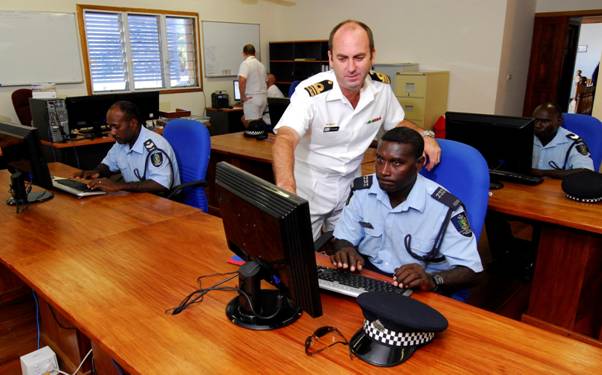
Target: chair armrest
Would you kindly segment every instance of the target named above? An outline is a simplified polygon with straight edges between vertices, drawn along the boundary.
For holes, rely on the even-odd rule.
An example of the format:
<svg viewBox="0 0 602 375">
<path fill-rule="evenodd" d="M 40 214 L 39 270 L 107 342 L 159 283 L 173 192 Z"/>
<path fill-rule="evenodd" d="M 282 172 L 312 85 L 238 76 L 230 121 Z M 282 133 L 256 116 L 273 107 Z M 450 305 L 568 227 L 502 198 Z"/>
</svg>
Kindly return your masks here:
<svg viewBox="0 0 602 375">
<path fill-rule="evenodd" d="M 172 199 L 182 193 L 183 190 L 192 187 L 203 187 L 207 186 L 207 184 L 205 180 L 194 180 L 196 181 L 191 181 L 174 187 L 168 194 L 167 197 L 168 199 Z"/>
</svg>

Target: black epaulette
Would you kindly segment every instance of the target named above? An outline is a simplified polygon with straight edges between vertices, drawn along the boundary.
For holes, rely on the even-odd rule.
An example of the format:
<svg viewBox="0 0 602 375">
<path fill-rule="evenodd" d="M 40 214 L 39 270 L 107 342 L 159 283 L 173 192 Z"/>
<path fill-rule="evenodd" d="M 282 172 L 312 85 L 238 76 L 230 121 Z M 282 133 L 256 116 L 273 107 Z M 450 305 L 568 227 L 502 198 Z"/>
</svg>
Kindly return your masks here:
<svg viewBox="0 0 602 375">
<path fill-rule="evenodd" d="M 589 155 L 591 153 L 590 152 L 586 144 L 583 139 L 576 134 L 572 133 L 570 133 L 565 136 L 573 142 L 577 151 L 581 154 L 585 156 Z M 570 153 L 570 148 L 569 151 Z"/>
<path fill-rule="evenodd" d="M 149 138 L 144 142 L 144 146 L 147 150 L 149 153 L 153 151 L 157 148 L 153 141 Z"/>
<path fill-rule="evenodd" d="M 387 74 L 379 72 L 371 71 L 370 72 L 370 76 L 372 80 L 382 82 L 388 84 L 392 83 L 391 82 L 390 78 Z"/>
<path fill-rule="evenodd" d="M 333 81 L 331 80 L 323 80 L 323 81 L 315 83 L 304 88 L 308 93 L 310 97 L 312 97 L 327 91 L 331 90 L 333 87 Z"/>
<path fill-rule="evenodd" d="M 355 190 L 361 190 L 370 188 L 373 182 L 373 175 L 367 175 L 365 176 L 361 176 L 354 179 L 352 184 L 351 186 L 351 190 L 348 198 L 346 204 L 349 204 L 351 198 Z"/>
<path fill-rule="evenodd" d="M 454 211 L 462 204 L 460 200 L 452 194 L 439 186 L 431 195 L 431 197 L 440 202 Z"/>
</svg>

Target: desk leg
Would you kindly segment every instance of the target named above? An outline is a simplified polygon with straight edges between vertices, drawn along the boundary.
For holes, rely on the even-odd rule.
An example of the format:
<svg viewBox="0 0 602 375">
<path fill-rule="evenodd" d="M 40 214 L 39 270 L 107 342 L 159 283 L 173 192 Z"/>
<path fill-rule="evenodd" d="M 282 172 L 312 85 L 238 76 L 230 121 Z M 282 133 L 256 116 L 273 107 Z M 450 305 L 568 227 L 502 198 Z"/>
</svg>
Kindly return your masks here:
<svg viewBox="0 0 602 375">
<path fill-rule="evenodd" d="M 548 323 L 552 326 L 556 326 L 591 337 L 599 338 L 602 320 L 602 236 L 578 230 L 550 225 L 543 225 L 539 245 L 526 320 L 531 317 Z"/>
</svg>

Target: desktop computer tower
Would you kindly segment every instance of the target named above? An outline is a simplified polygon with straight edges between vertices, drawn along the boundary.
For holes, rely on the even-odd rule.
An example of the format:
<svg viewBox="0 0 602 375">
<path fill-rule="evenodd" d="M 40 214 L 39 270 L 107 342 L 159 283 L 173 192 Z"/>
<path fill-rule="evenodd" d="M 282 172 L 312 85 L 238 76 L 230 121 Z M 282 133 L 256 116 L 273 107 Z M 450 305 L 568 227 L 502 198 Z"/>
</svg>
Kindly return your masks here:
<svg viewBox="0 0 602 375">
<path fill-rule="evenodd" d="M 40 137 L 45 140 L 53 142 L 62 142 L 68 139 L 70 133 L 68 121 L 68 115 L 64 99 L 42 99 L 30 98 L 30 109 L 32 116 L 32 120 L 33 126 L 39 129 Z"/>
</svg>

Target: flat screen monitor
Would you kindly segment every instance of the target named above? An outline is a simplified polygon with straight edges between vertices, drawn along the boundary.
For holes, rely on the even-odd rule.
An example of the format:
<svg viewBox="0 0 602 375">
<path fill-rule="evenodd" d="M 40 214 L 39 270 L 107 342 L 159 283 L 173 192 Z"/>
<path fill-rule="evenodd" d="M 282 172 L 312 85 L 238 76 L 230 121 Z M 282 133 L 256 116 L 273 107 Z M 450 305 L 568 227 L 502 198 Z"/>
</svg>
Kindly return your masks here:
<svg viewBox="0 0 602 375">
<path fill-rule="evenodd" d="M 247 292 L 232 301 L 227 310 L 227 314 L 236 324 L 253 329 L 266 329 L 277 328 L 291 323 L 297 319 L 303 310 L 313 317 L 321 316 L 322 312 L 308 202 L 298 196 L 281 189 L 270 183 L 225 162 L 219 162 L 216 171 L 216 182 L 218 199 L 228 246 L 234 253 L 247 261 L 239 272 L 239 287 Z M 275 290 L 260 290 L 259 283 L 262 279 L 276 286 Z"/>
<path fill-rule="evenodd" d="M 271 125 L 275 127 L 290 103 L 290 98 L 267 98 Z"/>
<path fill-rule="evenodd" d="M 38 192 L 30 192 L 26 183 L 39 186 L 46 189 L 52 188 L 52 182 L 46 160 L 42 151 L 37 127 L 36 128 L 6 123 L 0 123 L 0 134 L 8 136 L 6 143 L 2 148 L 2 156 L 3 162 L 11 173 L 11 194 L 13 198 L 9 200 L 9 204 L 22 204 L 45 200 L 51 198 L 52 194 L 46 191 Z"/>
<path fill-rule="evenodd" d="M 239 84 L 239 80 L 235 79 L 237 80 L 233 80 L 233 85 L 234 101 L 239 102 L 241 101 L 241 97 Z"/>
<path fill-rule="evenodd" d="M 529 175 L 531 171 L 534 130 L 534 119 L 508 116 L 452 112 L 446 112 L 446 138 L 464 143 L 473 146 L 483 155 L 487 162 L 490 170 L 499 170 Z"/>
</svg>

